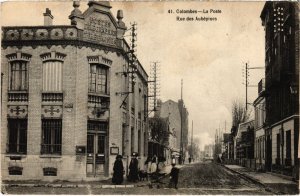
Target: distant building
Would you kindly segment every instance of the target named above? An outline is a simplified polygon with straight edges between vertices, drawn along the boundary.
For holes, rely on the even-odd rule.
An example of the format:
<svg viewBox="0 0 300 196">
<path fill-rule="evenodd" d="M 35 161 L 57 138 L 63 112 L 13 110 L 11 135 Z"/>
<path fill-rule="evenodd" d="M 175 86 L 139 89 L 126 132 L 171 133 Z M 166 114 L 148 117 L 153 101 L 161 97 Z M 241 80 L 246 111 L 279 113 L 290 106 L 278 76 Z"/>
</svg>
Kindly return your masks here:
<svg viewBox="0 0 300 196">
<path fill-rule="evenodd" d="M 158 106 L 158 110 L 155 114 L 163 118 L 168 117 L 169 121 L 170 131 L 172 134 L 170 138 L 169 146 L 172 152 L 172 155 L 177 156 L 179 156 L 180 151 L 181 131 L 181 124 L 182 126 L 182 135 L 183 155 L 185 156 L 187 151 L 188 141 L 188 113 L 187 109 L 184 105 L 184 103 L 182 99 L 177 102 L 171 100 L 167 100 L 169 101 L 163 102 L 159 101 Z M 184 157 L 186 162 L 188 158 L 189 157 Z M 182 119 L 181 117 L 182 114 Z"/>
<path fill-rule="evenodd" d="M 238 130 L 236 138 L 236 159 L 239 160 L 240 164 L 244 166 L 250 167 L 251 159 L 254 159 L 254 120 L 252 120 L 247 122 L 239 124 Z M 251 167 L 255 167 L 254 163 Z"/>
<path fill-rule="evenodd" d="M 256 169 L 259 170 L 265 170 L 266 151 L 265 142 L 266 138 L 265 137 L 265 128 L 264 130 L 266 116 L 265 105 L 265 81 L 263 78 L 258 84 L 258 95 L 257 99 L 253 103 L 255 111 L 255 121 L 254 125 L 255 137 L 255 151 Z"/>
<path fill-rule="evenodd" d="M 134 66 L 128 56 L 130 48 L 123 37 L 127 28 L 122 20 L 123 16 L 122 11 L 118 11 L 117 20 L 112 14 L 109 2 L 101 2 L 89 1 L 87 10 L 83 13 L 79 10 L 79 1 L 73 3 L 74 8 L 69 17 L 71 25 L 52 25 L 53 16 L 48 8 L 44 14 L 45 24 L 41 26 L 10 26 L 2 28 L 1 68 L 3 73 L 1 125 L 1 176 L 3 180 L 71 180 L 75 181 L 104 179 L 111 176 L 116 155 L 123 155 L 125 168 L 132 152 L 138 152 L 142 160 L 147 156 L 147 96 L 148 92 L 147 81 L 147 74 L 138 60 L 134 60 Z M 127 71 L 135 72 L 134 82 Z"/>
<path fill-rule="evenodd" d="M 223 147 L 224 149 L 223 154 L 223 158 L 229 160 L 230 158 L 230 145 L 232 141 L 232 137 L 230 133 L 224 133 L 223 136 Z"/>
<path fill-rule="evenodd" d="M 260 16 L 265 30 L 265 75 L 266 85 L 265 89 L 266 93 L 266 145 L 267 151 L 266 158 L 266 167 L 267 171 L 271 171 L 292 176 L 298 178 L 299 172 L 298 146 L 299 144 L 299 2 L 279 2 L 266 2 Z"/>
<path fill-rule="evenodd" d="M 204 158 L 207 159 L 213 160 L 214 156 L 214 145 L 212 144 L 208 144 L 210 145 L 205 145 L 204 148 Z"/>
</svg>

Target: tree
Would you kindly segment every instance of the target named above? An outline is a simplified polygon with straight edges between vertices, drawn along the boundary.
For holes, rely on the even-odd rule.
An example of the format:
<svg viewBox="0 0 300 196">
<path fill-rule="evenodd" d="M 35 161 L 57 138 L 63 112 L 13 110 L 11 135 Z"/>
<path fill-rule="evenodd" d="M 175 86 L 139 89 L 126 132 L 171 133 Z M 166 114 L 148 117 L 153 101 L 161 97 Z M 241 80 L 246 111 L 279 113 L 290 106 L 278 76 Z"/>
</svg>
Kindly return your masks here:
<svg viewBox="0 0 300 196">
<path fill-rule="evenodd" d="M 169 130 L 169 125 L 168 118 L 154 117 L 149 119 L 149 124 L 151 132 L 151 139 L 152 139 L 160 144 L 165 145 L 167 146 L 169 141 L 169 135 L 171 134 Z"/>
<path fill-rule="evenodd" d="M 245 106 L 244 106 L 240 100 L 236 100 L 232 102 L 232 128 L 231 132 L 234 133 L 235 133 L 239 124 L 245 122 L 249 120 L 251 112 L 251 110 L 246 110 Z"/>
</svg>

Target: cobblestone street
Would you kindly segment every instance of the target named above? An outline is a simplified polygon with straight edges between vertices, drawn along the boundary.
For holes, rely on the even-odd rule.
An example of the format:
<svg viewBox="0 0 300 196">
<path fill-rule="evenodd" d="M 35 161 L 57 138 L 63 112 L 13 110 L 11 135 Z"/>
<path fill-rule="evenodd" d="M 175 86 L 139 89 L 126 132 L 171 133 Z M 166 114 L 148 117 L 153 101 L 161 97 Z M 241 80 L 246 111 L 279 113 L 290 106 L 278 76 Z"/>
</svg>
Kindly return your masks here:
<svg viewBox="0 0 300 196">
<path fill-rule="evenodd" d="M 134 194 L 138 195 L 175 194 L 239 194 L 237 195 L 246 194 L 273 194 L 267 191 L 261 186 L 249 181 L 219 165 L 209 162 L 204 163 L 198 163 L 187 165 L 180 169 L 178 189 L 168 189 L 168 183 L 169 179 L 168 176 L 161 180 L 160 183 L 154 183 L 152 190 L 148 186 L 129 188 L 96 188 L 90 185 L 86 185 L 85 187 L 75 188 L 64 188 L 42 187 L 6 187 L 3 193 L 14 194 L 90 194 Z"/>
</svg>

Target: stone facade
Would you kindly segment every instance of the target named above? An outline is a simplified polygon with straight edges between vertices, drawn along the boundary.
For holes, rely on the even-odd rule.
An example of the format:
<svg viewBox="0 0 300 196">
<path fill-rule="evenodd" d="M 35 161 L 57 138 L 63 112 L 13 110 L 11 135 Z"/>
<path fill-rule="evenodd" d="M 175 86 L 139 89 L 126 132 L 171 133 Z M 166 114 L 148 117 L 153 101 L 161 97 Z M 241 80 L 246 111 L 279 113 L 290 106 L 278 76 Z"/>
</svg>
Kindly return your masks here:
<svg viewBox="0 0 300 196">
<path fill-rule="evenodd" d="M 128 55 L 130 49 L 123 37 L 126 28 L 122 18 L 122 14 L 118 14 L 118 22 L 112 15 L 109 3 L 89 2 L 89 7 L 83 14 L 79 9 L 79 4 L 75 1 L 74 8 L 70 16 L 71 26 L 51 26 L 53 17 L 48 9 L 44 15 L 47 26 L 3 27 L 2 49 L 1 55 L 2 75 L 1 148 L 1 174 L 3 180 L 68 180 L 73 181 L 103 179 L 111 176 L 114 161 L 117 153 L 123 155 L 124 164 L 125 168 L 132 152 L 138 152 L 142 162 L 147 153 L 147 130 L 148 126 L 147 115 L 147 98 L 148 90 L 147 81 L 148 77 L 139 61 Z M 19 64 L 14 65 L 15 62 L 26 62 L 25 71 L 16 70 L 13 66 L 24 66 Z M 26 122 L 25 130 L 19 125 L 14 127 L 13 122 Z M 97 69 L 96 76 L 100 79 L 92 79 L 94 65 Z M 104 88 L 102 92 L 90 90 L 94 84 L 97 89 Z M 20 78 L 24 79 L 21 86 L 19 82 Z M 46 87 L 55 91 L 45 91 Z M 22 73 L 16 77 L 14 73 Z M 48 71 L 46 70 L 49 62 L 50 62 Z M 47 140 L 48 134 L 52 135 Z M 46 77 L 51 77 L 47 81 Z M 49 128 L 47 122 L 51 124 Z M 13 132 L 14 128 L 18 131 Z"/>
</svg>

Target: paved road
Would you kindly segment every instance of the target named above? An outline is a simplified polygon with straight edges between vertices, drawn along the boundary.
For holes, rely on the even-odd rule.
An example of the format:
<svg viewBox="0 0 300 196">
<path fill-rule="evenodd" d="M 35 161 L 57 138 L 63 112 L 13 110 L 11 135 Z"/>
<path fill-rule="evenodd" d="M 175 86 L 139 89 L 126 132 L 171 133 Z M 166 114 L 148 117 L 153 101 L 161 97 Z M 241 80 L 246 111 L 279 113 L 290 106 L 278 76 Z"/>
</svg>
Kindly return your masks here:
<svg viewBox="0 0 300 196">
<path fill-rule="evenodd" d="M 82 194 L 80 195 L 93 194 L 116 194 L 120 195 L 127 194 L 146 195 L 153 194 L 190 194 L 236 194 L 240 195 L 253 194 L 273 194 L 266 191 L 260 186 L 240 177 L 238 174 L 233 173 L 221 166 L 209 162 L 204 163 L 197 163 L 186 166 L 180 169 L 179 182 L 179 189 L 168 189 L 168 178 L 162 179 L 158 189 L 154 183 L 154 188 L 150 189 L 149 187 L 125 188 L 117 188 L 113 189 L 101 188 L 93 188 L 89 186 L 82 188 L 55 188 L 35 187 L 31 188 L 19 187 L 8 187 L 3 191 L 9 194 Z"/>
</svg>

